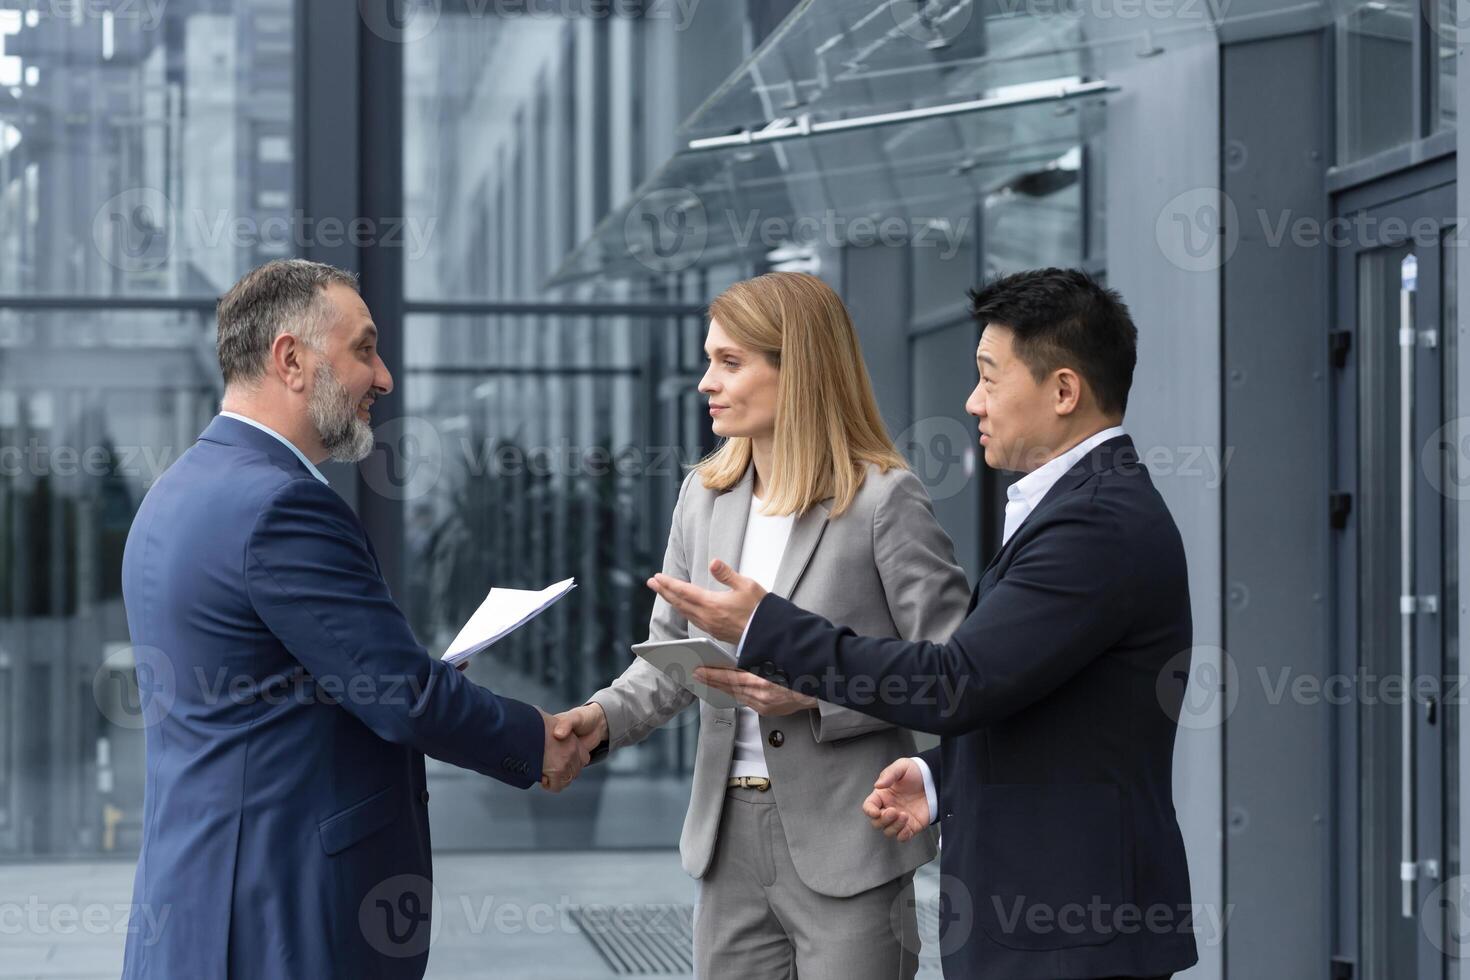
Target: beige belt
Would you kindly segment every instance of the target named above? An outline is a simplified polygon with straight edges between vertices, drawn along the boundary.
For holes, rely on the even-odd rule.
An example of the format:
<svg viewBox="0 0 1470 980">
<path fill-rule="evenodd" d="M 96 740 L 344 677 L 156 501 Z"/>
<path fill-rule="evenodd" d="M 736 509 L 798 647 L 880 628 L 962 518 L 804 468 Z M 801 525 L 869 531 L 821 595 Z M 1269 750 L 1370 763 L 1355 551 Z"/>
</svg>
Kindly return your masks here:
<svg viewBox="0 0 1470 980">
<path fill-rule="evenodd" d="M 727 782 L 727 788 L 733 788 L 752 789 L 763 792 L 769 790 L 771 786 L 771 779 L 764 777 L 742 776 L 740 777 L 730 777 Z"/>
</svg>

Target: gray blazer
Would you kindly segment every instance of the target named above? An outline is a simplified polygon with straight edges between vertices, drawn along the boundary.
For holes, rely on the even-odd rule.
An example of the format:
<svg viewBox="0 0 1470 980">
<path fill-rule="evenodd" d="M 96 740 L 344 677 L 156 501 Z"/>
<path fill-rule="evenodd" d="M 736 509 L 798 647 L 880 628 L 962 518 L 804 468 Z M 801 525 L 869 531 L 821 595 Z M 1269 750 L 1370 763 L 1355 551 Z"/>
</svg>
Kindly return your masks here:
<svg viewBox="0 0 1470 980">
<path fill-rule="evenodd" d="M 830 497 L 795 519 L 772 591 L 863 635 L 946 641 L 965 617 L 969 596 L 967 579 L 955 561 L 952 542 L 936 521 L 924 486 L 911 471 L 894 469 L 884 474 L 872 464 L 851 507 L 837 519 L 829 519 Z M 860 808 L 879 772 L 893 760 L 916 752 L 911 732 L 843 707 L 819 701 L 819 707 L 782 717 L 760 717 L 766 761 L 793 863 L 805 885 L 826 896 L 845 897 L 873 888 L 929 861 L 936 852 L 933 830 L 900 845 L 873 830 Z M 707 567 L 717 557 L 738 568 L 753 487 L 753 469 L 726 493 L 705 488 L 695 472 L 686 476 L 674 511 L 663 572 L 707 588 L 718 588 Z M 705 874 L 714 853 L 733 755 L 737 708 L 716 709 L 701 700 L 699 738 L 690 803 L 679 844 L 684 869 L 697 879 Z M 617 680 L 591 697 L 607 713 L 610 750 L 638 743 L 696 698 L 637 657 Z M 652 610 L 649 640 L 663 640 L 705 635 L 659 597 Z"/>
</svg>

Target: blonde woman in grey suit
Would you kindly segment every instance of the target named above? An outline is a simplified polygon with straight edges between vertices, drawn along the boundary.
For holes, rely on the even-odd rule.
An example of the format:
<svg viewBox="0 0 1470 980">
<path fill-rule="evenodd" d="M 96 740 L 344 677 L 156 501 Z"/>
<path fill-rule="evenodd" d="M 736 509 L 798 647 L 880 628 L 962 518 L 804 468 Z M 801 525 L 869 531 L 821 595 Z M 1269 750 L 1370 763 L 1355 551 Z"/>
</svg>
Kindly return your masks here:
<svg viewBox="0 0 1470 980">
<path fill-rule="evenodd" d="M 773 273 L 733 285 L 711 304 L 706 349 L 708 368 L 700 384 L 722 444 L 683 480 L 662 569 L 667 575 L 711 587 L 710 562 L 720 559 L 769 589 L 862 634 L 945 641 L 966 615 L 969 588 L 922 485 L 893 446 L 880 417 L 850 317 L 836 294 L 818 278 L 796 273 Z M 702 701 L 693 787 L 680 845 L 683 867 L 701 882 L 695 920 L 696 975 L 704 980 L 824 980 L 892 980 L 914 976 L 918 949 L 912 901 L 899 901 L 915 870 L 936 854 L 931 830 L 899 845 L 874 831 L 860 807 L 885 765 L 916 750 L 910 732 L 762 680 L 737 696 L 741 706 L 721 709 Z M 690 704 L 694 696 L 637 658 L 620 677 L 559 718 L 558 735 L 576 734 L 588 748 L 618 749 L 638 742 Z M 651 613 L 650 640 L 701 635 L 660 597 Z"/>
</svg>

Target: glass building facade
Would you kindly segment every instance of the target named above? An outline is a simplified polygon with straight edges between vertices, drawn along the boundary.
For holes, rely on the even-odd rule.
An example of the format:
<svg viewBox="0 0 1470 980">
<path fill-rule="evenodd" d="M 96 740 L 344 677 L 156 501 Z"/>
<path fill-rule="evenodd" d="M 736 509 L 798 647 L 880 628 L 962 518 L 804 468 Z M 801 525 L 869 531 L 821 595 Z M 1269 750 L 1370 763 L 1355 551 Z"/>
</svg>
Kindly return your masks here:
<svg viewBox="0 0 1470 980">
<path fill-rule="evenodd" d="M 213 350 L 213 299 L 252 265 L 292 253 L 293 9 L 286 0 L 221 3 L 205 1 L 160 5 L 157 20 L 141 5 L 55 10 L 28 4 L 1 11 L 0 248 L 0 437 L 6 454 L 0 485 L 0 847 L 7 858 L 136 852 L 142 801 L 142 731 L 127 727 L 125 706 L 138 698 L 119 583 L 121 556 L 132 515 L 151 482 L 190 444 L 218 407 L 219 381 Z"/>
<path fill-rule="evenodd" d="M 1128 422 L 1183 533 L 1194 601 L 1198 713 L 1180 724 L 1175 793 L 1197 900 L 1231 918 L 1230 934 L 1205 935 L 1191 980 L 1263 976 L 1470 979 L 1454 949 L 1470 908 L 1459 896 L 1466 733 L 1448 686 L 1459 675 L 1463 604 L 1466 345 L 1456 282 L 1469 273 L 1458 112 L 1467 18 L 1450 0 L 1067 0 L 503 0 L 173 0 L 0 3 L 0 871 L 83 859 L 128 866 L 139 849 L 144 765 L 140 686 L 120 593 L 121 551 L 140 499 L 219 409 L 215 299 L 252 266 L 295 254 L 357 270 L 398 388 L 376 408 L 378 451 L 360 466 L 324 468 L 367 525 L 394 593 L 429 653 L 441 652 L 491 585 L 534 588 L 575 575 L 572 596 L 473 663 L 474 680 L 553 710 L 579 703 L 625 668 L 652 606 L 643 579 L 661 563 L 678 481 L 714 444 L 700 395 L 706 303 L 731 282 L 772 269 L 812 270 L 836 287 L 851 308 L 883 413 L 973 579 L 1000 544 L 1007 475 L 986 469 L 963 410 L 978 334 L 964 291 L 985 278 L 1043 265 L 1081 266 L 1123 291 L 1142 329 Z M 551 798 L 429 763 L 435 848 L 459 854 L 674 848 L 687 801 L 699 719 L 690 711 Z M 1406 713 L 1361 686 L 1401 668 L 1407 641 L 1414 669 L 1447 685 Z M 1297 696 L 1280 672 L 1354 680 L 1347 702 Z M 1406 307 L 1405 259 L 1419 274 Z M 1405 399 L 1404 356 L 1418 381 Z"/>
</svg>

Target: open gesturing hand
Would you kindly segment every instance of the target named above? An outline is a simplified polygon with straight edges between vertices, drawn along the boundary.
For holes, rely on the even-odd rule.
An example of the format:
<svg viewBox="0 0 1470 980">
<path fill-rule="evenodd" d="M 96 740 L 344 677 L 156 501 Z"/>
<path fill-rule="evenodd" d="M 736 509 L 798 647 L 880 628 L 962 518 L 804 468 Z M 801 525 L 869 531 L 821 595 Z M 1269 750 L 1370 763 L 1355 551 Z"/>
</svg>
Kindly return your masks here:
<svg viewBox="0 0 1470 980">
<path fill-rule="evenodd" d="M 767 592 L 756 580 L 740 575 L 723 561 L 716 559 L 710 563 L 711 576 L 728 588 L 723 591 L 707 590 L 661 573 L 650 578 L 646 583 L 689 622 L 715 638 L 730 643 L 739 642 L 756 607 Z"/>
</svg>

